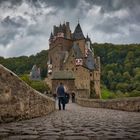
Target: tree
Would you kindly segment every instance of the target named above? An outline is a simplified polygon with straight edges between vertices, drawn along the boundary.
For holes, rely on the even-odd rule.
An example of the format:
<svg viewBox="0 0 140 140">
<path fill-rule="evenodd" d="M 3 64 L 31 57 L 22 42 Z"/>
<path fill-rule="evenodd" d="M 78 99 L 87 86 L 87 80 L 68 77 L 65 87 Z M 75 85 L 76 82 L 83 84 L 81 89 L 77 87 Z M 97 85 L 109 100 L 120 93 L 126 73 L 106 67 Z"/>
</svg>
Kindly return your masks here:
<svg viewBox="0 0 140 140">
<path fill-rule="evenodd" d="M 128 73 L 130 72 L 125 72 L 124 71 L 123 76 L 124 81 L 129 82 L 130 82 L 131 78 L 130 74 Z"/>
</svg>

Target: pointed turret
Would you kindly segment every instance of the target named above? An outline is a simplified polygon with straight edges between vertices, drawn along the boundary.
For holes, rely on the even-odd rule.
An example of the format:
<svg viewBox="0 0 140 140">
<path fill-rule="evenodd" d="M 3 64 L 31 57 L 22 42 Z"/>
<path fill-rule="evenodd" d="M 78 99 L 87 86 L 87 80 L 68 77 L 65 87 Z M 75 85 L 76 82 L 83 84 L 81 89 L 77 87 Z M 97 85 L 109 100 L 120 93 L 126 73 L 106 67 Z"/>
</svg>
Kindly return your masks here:
<svg viewBox="0 0 140 140">
<path fill-rule="evenodd" d="M 76 40 L 85 39 L 84 35 L 81 28 L 80 24 L 78 23 L 73 34 L 73 39 Z"/>
<path fill-rule="evenodd" d="M 60 33 L 61 32 L 62 34 L 63 30 L 61 23 L 60 23 L 58 32 Z"/>
<path fill-rule="evenodd" d="M 87 33 L 86 41 L 92 42 L 91 41 L 91 40 L 88 35 Z"/>
<path fill-rule="evenodd" d="M 53 35 L 51 31 L 50 38 L 48 39 L 53 39 Z"/>
<path fill-rule="evenodd" d="M 51 44 L 53 41 L 54 37 L 52 33 L 53 32 L 51 32 L 49 40 L 49 44 Z"/>
</svg>

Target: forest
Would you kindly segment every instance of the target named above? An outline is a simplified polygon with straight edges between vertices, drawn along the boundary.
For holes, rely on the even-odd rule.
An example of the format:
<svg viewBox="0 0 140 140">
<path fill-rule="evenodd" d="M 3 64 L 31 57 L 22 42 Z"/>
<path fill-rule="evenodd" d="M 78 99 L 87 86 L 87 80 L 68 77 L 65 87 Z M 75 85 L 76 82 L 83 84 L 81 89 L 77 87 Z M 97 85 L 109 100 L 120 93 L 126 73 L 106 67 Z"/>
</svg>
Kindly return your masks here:
<svg viewBox="0 0 140 140">
<path fill-rule="evenodd" d="M 129 93 L 129 96 L 140 96 L 140 44 L 121 45 L 107 44 L 109 43 L 101 44 L 96 44 L 96 43 L 91 46 L 95 49 L 94 50 L 95 54 L 100 56 L 101 60 L 101 79 L 102 85 L 105 85 L 108 90 L 115 92 L 113 93 L 121 94 L 121 93 L 125 94 Z"/>
<path fill-rule="evenodd" d="M 41 51 L 42 52 L 35 54 L 37 55 L 32 55 L 28 57 L 29 56 L 23 56 L 10 58 L 6 58 L 0 57 L 0 64 L 4 65 L 6 67 L 18 75 L 29 74 L 34 64 L 35 64 L 39 67 L 41 68 L 41 76 L 42 78 L 46 77 L 47 73 L 47 61 L 48 51 L 46 50 L 45 50 Z"/>
<path fill-rule="evenodd" d="M 96 55 L 100 56 L 101 62 L 101 82 L 103 89 L 106 89 L 114 93 L 119 94 L 130 94 L 130 96 L 140 96 L 140 44 L 119 45 L 107 43 L 101 44 L 94 43 L 92 46 L 93 49 L 96 57 Z M 0 63 L 17 74 L 18 75 L 29 74 L 31 70 L 33 65 L 35 64 L 41 68 L 41 77 L 44 78 L 47 76 L 47 58 L 48 52 L 46 49 L 35 55 L 27 56 L 23 56 L 10 58 L 6 58 L 0 57 Z"/>
</svg>

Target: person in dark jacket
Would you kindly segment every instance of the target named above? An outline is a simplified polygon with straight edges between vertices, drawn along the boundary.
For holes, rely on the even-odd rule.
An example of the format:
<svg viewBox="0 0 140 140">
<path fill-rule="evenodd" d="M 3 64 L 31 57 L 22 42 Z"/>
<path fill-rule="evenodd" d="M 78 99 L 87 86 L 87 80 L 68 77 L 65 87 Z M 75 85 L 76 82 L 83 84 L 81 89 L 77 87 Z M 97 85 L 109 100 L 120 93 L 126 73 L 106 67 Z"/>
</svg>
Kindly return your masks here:
<svg viewBox="0 0 140 140">
<path fill-rule="evenodd" d="M 65 92 L 64 87 L 62 83 L 60 83 L 59 87 L 57 89 L 58 105 L 60 111 L 61 109 L 61 105 L 64 111 L 65 109 Z"/>
<path fill-rule="evenodd" d="M 66 104 L 69 103 L 70 96 L 69 93 L 65 92 L 65 102 Z"/>
<path fill-rule="evenodd" d="M 75 103 L 75 94 L 76 93 L 72 92 L 72 103 Z"/>
</svg>

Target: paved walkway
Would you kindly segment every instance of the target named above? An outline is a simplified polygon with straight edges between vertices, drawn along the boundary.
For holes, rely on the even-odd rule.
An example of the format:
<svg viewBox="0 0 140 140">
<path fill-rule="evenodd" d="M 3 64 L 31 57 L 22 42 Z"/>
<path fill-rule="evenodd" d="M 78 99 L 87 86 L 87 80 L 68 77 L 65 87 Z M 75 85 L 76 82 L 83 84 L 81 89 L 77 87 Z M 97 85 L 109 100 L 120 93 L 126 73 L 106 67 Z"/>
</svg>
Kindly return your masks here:
<svg viewBox="0 0 140 140">
<path fill-rule="evenodd" d="M 17 122 L 5 124 L 0 124 L 0 140 L 34 140 L 34 139 L 41 140 L 98 140 L 115 139 L 113 138 L 122 139 L 140 139 L 140 113 L 129 112 L 113 110 L 104 109 L 90 108 L 81 107 L 75 104 L 69 103 L 71 104 L 68 104 L 65 111 L 61 110 L 61 111 L 57 110 L 49 115 L 44 117 L 28 120 Z"/>
</svg>

